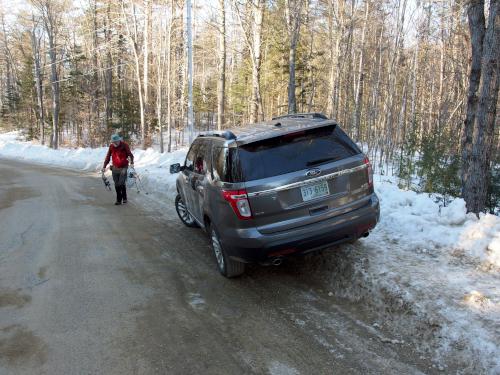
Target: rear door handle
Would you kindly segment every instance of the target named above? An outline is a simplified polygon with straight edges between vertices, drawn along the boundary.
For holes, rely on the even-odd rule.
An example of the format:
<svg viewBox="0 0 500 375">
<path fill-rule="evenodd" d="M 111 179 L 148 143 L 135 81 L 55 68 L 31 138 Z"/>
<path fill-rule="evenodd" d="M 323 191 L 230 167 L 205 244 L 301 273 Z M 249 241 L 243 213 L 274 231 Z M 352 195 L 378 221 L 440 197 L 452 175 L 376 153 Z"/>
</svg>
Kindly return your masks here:
<svg viewBox="0 0 500 375">
<path fill-rule="evenodd" d="M 197 183 L 195 176 L 191 175 L 189 179 L 189 183 L 192 189 L 195 190 L 196 190 L 196 181 Z"/>
</svg>

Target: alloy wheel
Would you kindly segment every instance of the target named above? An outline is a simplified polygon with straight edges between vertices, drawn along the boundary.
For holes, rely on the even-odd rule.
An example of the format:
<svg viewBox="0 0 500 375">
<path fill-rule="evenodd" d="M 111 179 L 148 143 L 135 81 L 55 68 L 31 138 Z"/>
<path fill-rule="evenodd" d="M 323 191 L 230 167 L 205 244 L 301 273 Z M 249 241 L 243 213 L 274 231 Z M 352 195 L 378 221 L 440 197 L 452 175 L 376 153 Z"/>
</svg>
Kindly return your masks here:
<svg viewBox="0 0 500 375">
<path fill-rule="evenodd" d="M 177 203 L 177 207 L 179 215 L 181 218 L 186 224 L 191 225 L 194 223 L 194 220 L 188 211 L 182 199 L 179 199 Z"/>
<path fill-rule="evenodd" d="M 217 263 L 220 270 L 223 271 L 225 268 L 225 264 L 221 246 L 217 235 L 215 231 L 215 230 L 212 229 L 211 237 L 212 241 L 212 244 Z"/>
</svg>

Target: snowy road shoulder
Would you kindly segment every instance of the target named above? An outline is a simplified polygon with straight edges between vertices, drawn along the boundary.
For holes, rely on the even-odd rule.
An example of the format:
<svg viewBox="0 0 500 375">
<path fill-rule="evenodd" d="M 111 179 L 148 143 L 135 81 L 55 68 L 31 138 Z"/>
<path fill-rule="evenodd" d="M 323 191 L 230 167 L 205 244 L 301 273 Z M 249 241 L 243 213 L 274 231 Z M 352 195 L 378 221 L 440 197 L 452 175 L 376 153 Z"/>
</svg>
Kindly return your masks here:
<svg viewBox="0 0 500 375">
<path fill-rule="evenodd" d="M 95 172 L 96 176 L 100 170 L 107 152 L 107 147 L 95 148 L 60 148 L 56 150 L 34 143 L 21 141 L 17 132 L 0 134 L 0 157 L 19 161 L 23 161 L 87 172 Z M 150 148 L 146 150 L 137 149 L 133 150 L 136 171 L 140 174 L 145 191 L 153 192 L 156 199 L 163 200 L 175 198 L 175 183 L 176 175 L 169 175 L 169 166 L 174 163 L 183 163 L 187 150 L 183 149 L 168 153 L 162 154 Z"/>
<path fill-rule="evenodd" d="M 381 202 L 381 221 L 369 237 L 352 246 L 345 246 L 339 251 L 326 252 L 321 266 L 329 270 L 328 288 L 335 294 L 354 300 L 366 300 L 366 305 L 379 310 L 380 321 L 374 324 L 384 325 L 405 340 L 419 341 L 424 354 L 444 369 L 448 360 L 458 364 L 464 373 L 500 374 L 500 289 L 500 218 L 493 215 L 482 215 L 479 219 L 466 212 L 463 200 L 457 198 L 447 207 L 441 207 L 427 195 L 399 189 L 395 179 L 376 175 L 374 179 L 377 193 Z M 0 157 L 91 172 L 100 170 L 107 148 L 64 149 L 54 150 L 33 143 L 18 141 L 16 133 L 0 134 Z M 163 202 L 175 196 L 175 176 L 169 174 L 169 164 L 183 161 L 187 150 L 180 150 L 167 155 L 151 149 L 134 151 L 136 168 L 151 198 Z"/>
</svg>

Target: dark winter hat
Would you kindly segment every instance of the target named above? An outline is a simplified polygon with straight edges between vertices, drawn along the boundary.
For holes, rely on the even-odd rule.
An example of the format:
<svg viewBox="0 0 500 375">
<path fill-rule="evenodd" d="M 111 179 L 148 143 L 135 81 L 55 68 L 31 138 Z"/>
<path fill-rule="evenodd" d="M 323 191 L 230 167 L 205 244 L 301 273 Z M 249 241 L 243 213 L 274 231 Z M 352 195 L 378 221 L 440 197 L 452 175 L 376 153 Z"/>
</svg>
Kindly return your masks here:
<svg viewBox="0 0 500 375">
<path fill-rule="evenodd" d="M 118 134 L 113 134 L 111 137 L 111 142 L 117 142 L 122 140 L 122 136 L 121 138 Z"/>
</svg>

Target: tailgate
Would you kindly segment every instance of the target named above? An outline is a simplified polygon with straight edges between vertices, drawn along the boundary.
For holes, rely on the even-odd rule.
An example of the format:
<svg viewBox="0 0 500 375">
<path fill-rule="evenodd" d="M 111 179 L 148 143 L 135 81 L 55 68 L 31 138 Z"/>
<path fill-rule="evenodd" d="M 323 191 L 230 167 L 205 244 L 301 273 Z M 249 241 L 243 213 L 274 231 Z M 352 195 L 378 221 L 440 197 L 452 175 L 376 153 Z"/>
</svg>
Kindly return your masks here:
<svg viewBox="0 0 500 375">
<path fill-rule="evenodd" d="M 240 147 L 239 157 L 245 180 L 245 184 L 257 229 L 262 233 L 273 233 L 311 224 L 355 209 L 365 204 L 372 191 L 368 183 L 367 165 L 362 153 L 339 128 L 330 126 L 307 132 L 302 132 L 292 137 L 288 135 L 283 139 L 271 139 Z"/>
</svg>

